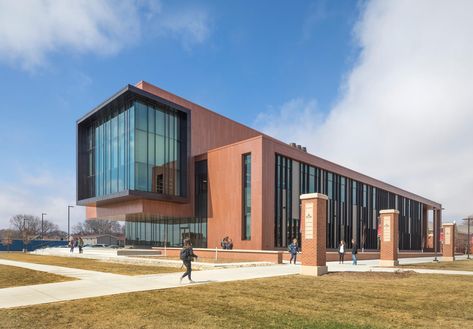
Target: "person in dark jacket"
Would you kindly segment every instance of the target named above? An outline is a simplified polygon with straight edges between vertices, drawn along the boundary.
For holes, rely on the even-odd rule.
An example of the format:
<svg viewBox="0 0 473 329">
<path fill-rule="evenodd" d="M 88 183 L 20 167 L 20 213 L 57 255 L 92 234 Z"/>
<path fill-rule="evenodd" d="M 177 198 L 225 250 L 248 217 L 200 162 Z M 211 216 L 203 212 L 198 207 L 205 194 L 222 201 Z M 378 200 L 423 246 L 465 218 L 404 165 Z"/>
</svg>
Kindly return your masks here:
<svg viewBox="0 0 473 329">
<path fill-rule="evenodd" d="M 355 240 L 353 238 L 352 240 L 352 263 L 353 265 L 357 265 L 357 257 L 358 247 Z"/>
<path fill-rule="evenodd" d="M 297 254 L 299 250 L 298 243 L 297 239 L 293 239 L 293 241 L 288 247 L 288 251 L 290 252 L 291 256 L 290 260 L 290 264 L 291 264 L 293 260 L 295 265 L 296 264 Z"/>
<path fill-rule="evenodd" d="M 181 250 L 180 257 L 183 262 L 183 264 L 186 268 L 186 272 L 182 275 L 180 279 L 180 283 L 182 283 L 183 278 L 187 276 L 189 280 L 190 284 L 194 282 L 191 277 L 192 267 L 191 269 L 191 264 L 194 258 L 198 258 L 198 256 L 194 254 L 191 241 L 188 238 L 184 240 L 184 245 L 182 249 Z"/>
</svg>

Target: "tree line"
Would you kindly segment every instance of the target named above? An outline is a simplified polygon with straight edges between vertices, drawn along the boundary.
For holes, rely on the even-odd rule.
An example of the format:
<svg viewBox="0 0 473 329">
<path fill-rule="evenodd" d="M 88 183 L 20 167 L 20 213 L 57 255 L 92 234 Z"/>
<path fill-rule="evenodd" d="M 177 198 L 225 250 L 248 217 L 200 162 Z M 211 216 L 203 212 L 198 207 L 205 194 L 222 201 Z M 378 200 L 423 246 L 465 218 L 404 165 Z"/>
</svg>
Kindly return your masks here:
<svg viewBox="0 0 473 329">
<path fill-rule="evenodd" d="M 67 239 L 67 232 L 60 230 L 59 226 L 45 219 L 42 222 L 40 217 L 28 214 L 17 214 L 10 219 L 10 228 L 6 229 L 0 229 L 0 241 L 3 245 L 10 246 L 15 239 L 21 239 L 26 246 L 30 241 L 41 238 L 58 239 L 62 240 Z M 72 234 L 77 235 L 91 235 L 110 234 L 115 235 L 124 234 L 124 225 L 121 225 L 120 222 L 108 220 L 85 220 L 72 227 Z"/>
</svg>

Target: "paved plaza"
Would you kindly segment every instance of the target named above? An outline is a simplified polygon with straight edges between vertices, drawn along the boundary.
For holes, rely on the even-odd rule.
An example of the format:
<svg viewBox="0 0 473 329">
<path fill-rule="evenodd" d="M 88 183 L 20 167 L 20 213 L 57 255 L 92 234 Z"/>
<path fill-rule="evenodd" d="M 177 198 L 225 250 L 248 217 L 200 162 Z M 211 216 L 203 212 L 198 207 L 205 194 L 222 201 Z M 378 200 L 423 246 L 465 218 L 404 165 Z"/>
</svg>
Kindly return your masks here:
<svg viewBox="0 0 473 329">
<path fill-rule="evenodd" d="M 7 260 L 0 259 L 0 264 L 14 266 L 76 278 L 77 280 L 65 282 L 16 287 L 0 289 L 0 308 L 8 308 L 96 297 L 124 293 L 181 287 L 190 284 L 186 283 L 180 284 L 179 279 L 182 273 L 173 273 L 131 276 L 54 266 Z M 267 264 L 260 265 L 252 264 L 253 266 L 218 268 L 193 272 L 194 285 L 222 282 L 255 279 L 298 274 L 300 270 L 300 265 L 281 264 L 268 266 Z M 327 262 L 329 272 L 380 272 L 411 271 L 424 274 L 473 275 L 473 272 L 463 271 L 416 269 L 401 269 L 378 266 L 378 260 L 359 261 L 357 266 L 353 266 L 350 261 L 343 264 L 336 262 Z M 427 262 L 432 262 L 434 258 L 426 257 L 424 258 L 408 258 L 399 260 L 401 265 Z M 464 256 L 460 256 L 456 259 L 464 259 Z M 100 252 L 95 257 L 100 259 Z"/>
</svg>

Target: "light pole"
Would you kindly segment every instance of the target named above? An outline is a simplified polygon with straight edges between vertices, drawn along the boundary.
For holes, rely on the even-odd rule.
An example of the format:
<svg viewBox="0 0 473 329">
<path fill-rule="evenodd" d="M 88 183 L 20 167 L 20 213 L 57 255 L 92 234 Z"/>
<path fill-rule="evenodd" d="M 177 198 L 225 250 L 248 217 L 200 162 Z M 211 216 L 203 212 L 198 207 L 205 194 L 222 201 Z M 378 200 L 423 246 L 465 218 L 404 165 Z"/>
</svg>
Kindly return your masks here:
<svg viewBox="0 0 473 329">
<path fill-rule="evenodd" d="M 433 215 L 434 233 L 434 239 L 433 237 L 434 249 L 435 255 L 434 262 L 438 262 L 437 255 L 438 242 L 437 235 L 437 221 L 436 210 L 437 209 L 433 208 Z"/>
<path fill-rule="evenodd" d="M 28 240 L 26 225 L 26 220 L 29 220 L 25 217 L 23 217 L 23 252 L 26 253 L 27 251 L 27 243 L 26 243 L 26 247 L 24 243 L 29 241 Z"/>
<path fill-rule="evenodd" d="M 441 208 L 437 210 L 439 212 L 437 213 L 435 207 L 433 213 L 434 223 L 434 233 L 435 251 L 435 255 L 434 262 L 438 262 L 437 256 L 438 250 L 439 240 L 441 239 L 437 239 L 438 225 L 439 224 L 441 224 L 441 222 L 436 219 L 439 217 L 438 219 L 441 220 L 441 211 L 445 209 L 446 208 Z M 437 214 L 438 216 L 435 215 Z"/>
<path fill-rule="evenodd" d="M 469 216 L 468 218 L 464 218 L 463 220 L 468 221 L 468 225 L 467 242 L 467 259 L 470 259 L 470 252 L 471 248 L 470 241 L 470 222 L 473 218 L 473 216 Z"/>
<path fill-rule="evenodd" d="M 67 206 L 68 208 L 68 231 L 67 240 L 69 243 L 70 237 L 70 208 L 73 208 L 74 206 L 69 205 Z"/>
<path fill-rule="evenodd" d="M 41 240 L 45 239 L 44 238 L 44 216 L 48 214 L 44 213 L 42 213 L 41 216 Z"/>
</svg>

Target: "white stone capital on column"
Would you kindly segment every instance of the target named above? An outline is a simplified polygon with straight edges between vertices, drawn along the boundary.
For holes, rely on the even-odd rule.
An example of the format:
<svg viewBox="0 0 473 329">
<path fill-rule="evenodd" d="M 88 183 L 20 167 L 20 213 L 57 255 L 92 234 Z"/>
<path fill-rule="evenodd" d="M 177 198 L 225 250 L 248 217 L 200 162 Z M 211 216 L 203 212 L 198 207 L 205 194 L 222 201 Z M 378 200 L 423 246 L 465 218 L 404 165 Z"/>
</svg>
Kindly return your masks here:
<svg viewBox="0 0 473 329">
<path fill-rule="evenodd" d="M 311 199 L 319 199 L 317 198 L 328 200 L 328 196 L 320 193 L 307 193 L 309 194 L 304 194 L 300 195 L 300 200 Z"/>
<path fill-rule="evenodd" d="M 383 214 L 389 214 L 394 213 L 399 214 L 399 211 L 395 209 L 387 209 L 383 210 L 379 210 L 381 211 L 378 213 Z"/>
</svg>

